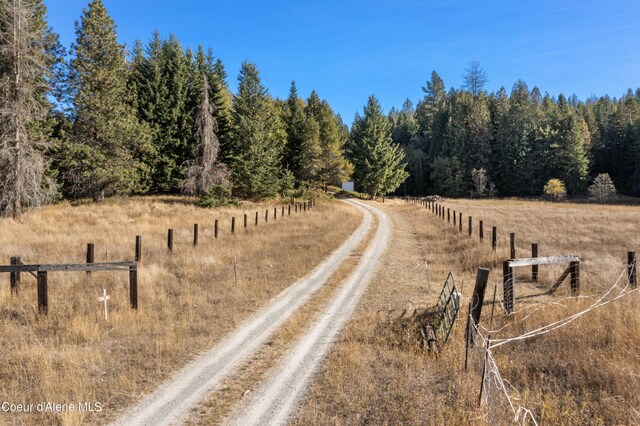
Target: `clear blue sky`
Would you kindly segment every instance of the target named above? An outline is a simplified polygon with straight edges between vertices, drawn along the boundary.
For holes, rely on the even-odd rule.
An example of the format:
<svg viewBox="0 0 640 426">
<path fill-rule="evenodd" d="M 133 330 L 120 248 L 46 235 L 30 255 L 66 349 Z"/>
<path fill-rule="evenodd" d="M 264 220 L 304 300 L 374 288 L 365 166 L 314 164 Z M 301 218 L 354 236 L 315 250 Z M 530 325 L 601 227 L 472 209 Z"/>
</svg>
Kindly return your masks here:
<svg viewBox="0 0 640 426">
<path fill-rule="evenodd" d="M 356 111 L 360 111 L 370 94 L 376 94 L 386 112 L 393 106 L 399 107 L 408 96 L 415 103 L 422 95 L 421 88 L 434 69 L 442 76 L 448 88 L 461 86 L 461 76 L 469 61 L 477 59 L 490 76 L 489 91 L 504 86 L 509 90 L 518 78 L 555 96 L 560 93 L 577 95 L 582 99 L 595 95 L 621 96 L 627 89 L 640 87 L 640 0 L 550 0 L 528 1 L 431 0 L 394 2 L 377 0 L 285 1 L 232 1 L 103 0 L 118 27 L 119 40 L 130 45 L 137 37 L 146 43 L 155 28 L 164 36 L 174 33 L 184 45 L 195 48 L 199 44 L 212 47 L 216 57 L 220 57 L 228 69 L 231 89 L 236 90 L 239 65 L 245 59 L 256 63 L 264 83 L 275 97 L 287 97 L 291 79 L 296 81 L 300 95 L 306 97 L 314 87 L 350 125 Z M 60 34 L 62 43 L 68 47 L 74 39 L 74 24 L 89 0 L 46 0 L 50 25 Z"/>
</svg>

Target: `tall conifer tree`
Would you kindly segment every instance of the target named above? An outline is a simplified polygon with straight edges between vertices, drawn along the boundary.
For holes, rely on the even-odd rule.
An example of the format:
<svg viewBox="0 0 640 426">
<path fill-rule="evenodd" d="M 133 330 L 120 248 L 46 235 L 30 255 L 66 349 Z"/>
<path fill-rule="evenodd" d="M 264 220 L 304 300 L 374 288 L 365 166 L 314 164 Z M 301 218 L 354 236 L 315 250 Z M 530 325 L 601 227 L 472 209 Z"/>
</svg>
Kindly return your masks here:
<svg viewBox="0 0 640 426">
<path fill-rule="evenodd" d="M 286 101 L 285 105 L 284 118 L 287 135 L 287 143 L 284 155 L 284 164 L 291 170 L 298 181 L 304 180 L 308 180 L 309 174 L 302 171 L 303 164 L 301 164 L 301 152 L 305 138 L 306 133 L 308 130 L 305 124 L 304 103 L 298 96 L 297 89 L 294 81 L 292 81 L 289 96 Z"/>
<path fill-rule="evenodd" d="M 83 12 L 80 23 L 76 23 L 76 41 L 72 47 L 73 58 L 70 65 L 70 90 L 74 108 L 73 139 L 68 149 L 67 158 L 64 164 L 66 181 L 74 195 L 91 196 L 95 200 L 101 200 L 104 196 L 145 190 L 144 183 L 149 169 L 139 159 L 141 154 L 150 148 L 150 136 L 148 127 L 141 125 L 136 116 L 127 84 L 129 70 L 125 58 L 124 47 L 117 42 L 115 23 L 107 12 L 101 0 L 93 0 Z"/>
<path fill-rule="evenodd" d="M 278 112 L 269 96 L 266 88 L 262 85 L 257 68 L 253 63 L 243 62 L 238 79 L 239 83 L 238 93 L 234 98 L 231 162 L 233 184 L 235 193 L 241 196 L 255 198 L 272 197 L 292 183 L 282 168 L 282 150 L 286 136 L 281 135 L 280 130 L 283 126 Z"/>
<path fill-rule="evenodd" d="M 354 175 L 358 187 L 372 197 L 389 193 L 395 191 L 409 175 L 405 170 L 405 155 L 398 145 L 394 144 L 392 140 L 390 125 L 387 119 L 383 114 L 379 103 L 375 96 L 370 96 L 362 117 L 357 115 L 352 127 L 351 135 L 348 147 L 348 155 L 355 168 Z"/>
</svg>

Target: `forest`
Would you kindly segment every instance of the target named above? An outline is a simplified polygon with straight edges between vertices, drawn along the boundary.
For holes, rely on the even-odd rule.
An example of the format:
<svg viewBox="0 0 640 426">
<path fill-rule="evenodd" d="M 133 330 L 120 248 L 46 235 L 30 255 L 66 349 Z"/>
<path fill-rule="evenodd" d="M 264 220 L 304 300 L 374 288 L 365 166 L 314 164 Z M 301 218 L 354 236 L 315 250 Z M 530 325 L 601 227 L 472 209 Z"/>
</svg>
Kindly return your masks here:
<svg viewBox="0 0 640 426">
<path fill-rule="evenodd" d="M 554 98 L 534 87 L 530 90 L 524 81 L 517 81 L 509 94 L 504 88 L 490 94 L 482 89 L 489 78 L 477 62 L 472 62 L 463 77 L 464 88 L 446 90 L 444 82 L 435 70 L 423 88 L 424 96 L 415 107 L 408 99 L 400 110 L 392 109 L 389 114 L 394 141 L 402 146 L 406 153 L 410 176 L 400 189 L 401 193 L 414 195 L 437 194 L 447 196 L 537 196 L 542 194 L 545 185 L 551 178 L 563 181 L 569 195 L 584 196 L 595 176 L 608 173 L 620 194 L 640 196 L 640 88 L 635 93 L 630 89 L 620 100 L 606 96 L 580 101 L 575 96 Z"/>
<path fill-rule="evenodd" d="M 91 199 L 98 201 L 113 195 L 175 193 L 199 196 L 203 205 L 222 205 L 234 199 L 263 199 L 354 180 L 358 190 L 373 197 L 385 194 L 463 196 L 539 196 L 549 179 L 560 179 L 569 195 L 582 196 L 596 176 L 608 173 L 620 194 L 640 195 L 640 89 L 617 99 L 606 96 L 585 101 L 561 95 L 555 98 L 518 80 L 509 95 L 504 88 L 487 94 L 488 76 L 476 61 L 465 71 L 463 88 L 447 90 L 441 77 L 434 70 L 415 107 L 410 100 L 386 113 L 372 94 L 350 127 L 315 90 L 305 99 L 299 95 L 294 81 L 287 99 L 274 98 L 262 82 L 256 63 L 243 62 L 233 92 L 223 61 L 203 46 L 185 48 L 176 36 L 156 33 L 127 47 L 117 41 L 117 27 L 101 0 L 91 0 L 76 23 L 74 44 L 65 48 L 46 20 L 46 9 L 41 0 L 0 1 L 0 77 L 3 85 L 0 94 L 0 214 L 19 218 L 25 209 L 65 199 Z"/>
</svg>

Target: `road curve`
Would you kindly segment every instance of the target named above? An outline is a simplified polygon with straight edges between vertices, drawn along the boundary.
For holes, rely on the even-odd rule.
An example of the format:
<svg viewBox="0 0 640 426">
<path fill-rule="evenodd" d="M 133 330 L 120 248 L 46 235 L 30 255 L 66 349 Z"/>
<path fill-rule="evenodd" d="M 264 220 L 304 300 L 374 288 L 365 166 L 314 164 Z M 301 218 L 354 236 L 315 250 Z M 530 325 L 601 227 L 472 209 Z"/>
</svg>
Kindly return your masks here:
<svg viewBox="0 0 640 426">
<path fill-rule="evenodd" d="M 144 425 L 155 426 L 179 424 L 186 418 L 192 408 L 213 391 L 245 361 L 299 308 L 319 289 L 359 245 L 372 227 L 373 218 L 370 212 L 358 203 L 349 202 L 363 213 L 363 221 L 345 243 L 344 243 L 308 275 L 294 283 L 269 302 L 267 306 L 251 317 L 229 336 L 172 376 L 169 380 L 124 413 L 113 425 Z"/>
<path fill-rule="evenodd" d="M 345 281 L 337 294 L 328 306 L 311 327 L 284 358 L 275 370 L 266 380 L 251 399 L 227 420 L 227 424 L 240 425 L 284 425 L 293 412 L 312 380 L 313 376 L 330 349 L 336 337 L 353 312 L 370 281 L 376 266 L 385 251 L 390 238 L 391 230 L 389 219 L 384 212 L 363 203 L 352 201 L 354 205 L 364 207 L 373 212 L 379 219 L 379 225 L 374 238 L 368 247 L 356 269 Z"/>
</svg>

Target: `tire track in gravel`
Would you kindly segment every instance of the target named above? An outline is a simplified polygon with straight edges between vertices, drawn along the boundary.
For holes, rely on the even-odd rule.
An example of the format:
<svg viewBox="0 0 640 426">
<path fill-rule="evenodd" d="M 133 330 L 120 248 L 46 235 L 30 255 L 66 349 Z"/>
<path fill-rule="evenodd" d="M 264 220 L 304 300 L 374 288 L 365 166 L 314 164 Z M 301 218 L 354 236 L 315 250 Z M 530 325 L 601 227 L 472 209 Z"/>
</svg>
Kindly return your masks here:
<svg viewBox="0 0 640 426">
<path fill-rule="evenodd" d="M 334 252 L 308 275 L 290 286 L 269 302 L 267 306 L 255 314 L 230 335 L 176 373 L 155 391 L 145 397 L 137 404 L 123 413 L 112 425 L 145 425 L 154 426 L 180 424 L 187 416 L 190 410 L 215 389 L 245 361 L 299 308 L 321 287 L 359 245 L 371 229 L 373 221 L 372 214 L 365 204 L 347 201 L 363 213 L 363 221 L 346 242 Z"/>
<path fill-rule="evenodd" d="M 352 201 L 353 204 L 367 209 L 377 216 L 379 223 L 375 236 L 365 252 L 355 271 L 347 278 L 332 301 L 311 327 L 282 360 L 275 370 L 247 403 L 242 405 L 227 421 L 228 424 L 239 425 L 284 425 L 296 407 L 339 333 L 353 312 L 372 277 L 374 271 L 386 249 L 391 233 L 390 222 L 385 212 L 363 203 Z"/>
</svg>

